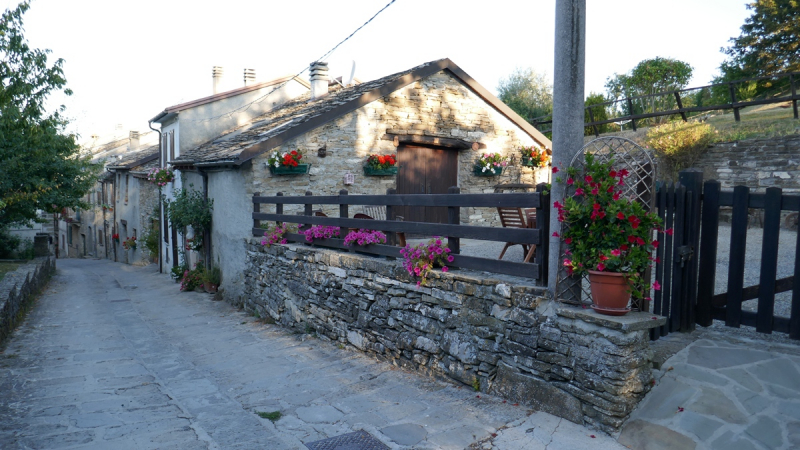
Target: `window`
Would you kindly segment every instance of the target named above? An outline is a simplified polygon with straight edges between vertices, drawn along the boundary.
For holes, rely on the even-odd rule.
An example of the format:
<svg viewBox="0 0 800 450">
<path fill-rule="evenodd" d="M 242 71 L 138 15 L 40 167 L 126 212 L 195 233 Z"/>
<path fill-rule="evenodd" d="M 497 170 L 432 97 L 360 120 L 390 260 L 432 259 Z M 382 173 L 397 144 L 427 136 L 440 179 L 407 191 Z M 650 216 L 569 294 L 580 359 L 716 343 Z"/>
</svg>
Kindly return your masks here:
<svg viewBox="0 0 800 450">
<path fill-rule="evenodd" d="M 73 232 L 74 227 L 70 227 L 70 230 L 68 230 L 67 235 L 67 242 L 70 247 L 73 243 Z"/>
<path fill-rule="evenodd" d="M 162 135 L 161 156 L 161 167 L 166 167 L 168 151 L 168 138 L 167 133 L 166 133 Z"/>
<path fill-rule="evenodd" d="M 104 245 L 104 242 L 102 230 L 97 230 L 98 238 L 98 243 L 101 247 L 102 246 Z"/>
<path fill-rule="evenodd" d="M 124 201 L 126 205 L 128 202 L 129 182 L 129 174 L 126 174 L 125 177 L 125 197 Z"/>
<path fill-rule="evenodd" d="M 174 130 L 169 132 L 170 145 L 169 148 L 170 152 L 169 157 L 169 161 L 174 161 L 175 157 L 175 145 Z"/>
</svg>

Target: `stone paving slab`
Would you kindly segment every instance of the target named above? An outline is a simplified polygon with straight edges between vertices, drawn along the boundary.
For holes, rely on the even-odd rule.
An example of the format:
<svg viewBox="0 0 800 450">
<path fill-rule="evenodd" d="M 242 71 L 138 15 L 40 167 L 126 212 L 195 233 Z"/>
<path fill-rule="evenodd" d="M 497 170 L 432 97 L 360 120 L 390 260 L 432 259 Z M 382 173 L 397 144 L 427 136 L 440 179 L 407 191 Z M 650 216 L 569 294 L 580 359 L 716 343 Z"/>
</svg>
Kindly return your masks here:
<svg viewBox="0 0 800 450">
<path fill-rule="evenodd" d="M 795 449 L 800 448 L 800 346 L 793 342 L 774 342 L 774 338 L 755 336 L 748 337 L 728 332 L 724 329 L 697 330 L 692 337 L 697 340 L 662 363 L 660 371 L 654 371 L 658 382 L 624 426 L 619 437 L 619 442 L 631 448 L 652 449 Z M 686 340 L 686 336 L 678 334 L 661 339 Z"/>
<path fill-rule="evenodd" d="M 176 284 L 150 266 L 142 268 L 96 260 L 58 260 L 58 272 L 32 312 L 0 355 L 0 448 L 151 449 L 304 449 L 306 443 L 364 429 L 393 449 L 462 449 L 473 444 L 494 449 L 543 448 L 623 448 L 609 437 L 542 412 L 537 413 L 461 386 L 405 371 L 310 336 L 293 334 L 276 325 L 267 325 L 203 293 L 180 293 Z M 275 423 L 256 414 L 278 411 L 283 415 Z M 521 448 L 532 436 L 537 444 Z M 776 386 L 789 386 L 786 381 L 776 380 Z"/>
</svg>

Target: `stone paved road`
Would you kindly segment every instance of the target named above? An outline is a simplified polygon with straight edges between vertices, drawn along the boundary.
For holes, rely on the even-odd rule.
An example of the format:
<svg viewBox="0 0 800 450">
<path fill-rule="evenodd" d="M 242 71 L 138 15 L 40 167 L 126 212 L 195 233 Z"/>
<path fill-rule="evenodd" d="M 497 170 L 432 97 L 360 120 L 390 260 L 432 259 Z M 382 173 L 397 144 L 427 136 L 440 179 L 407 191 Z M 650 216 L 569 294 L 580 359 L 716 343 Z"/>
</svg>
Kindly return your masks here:
<svg viewBox="0 0 800 450">
<path fill-rule="evenodd" d="M 222 302 L 213 302 L 208 294 L 178 292 L 178 286 L 150 266 L 144 268 L 93 260 L 58 260 L 58 272 L 32 312 L 0 355 L 0 448 L 75 449 L 305 449 L 303 443 L 364 429 L 393 448 L 462 449 L 474 442 L 500 434 L 487 448 L 505 449 L 528 448 L 621 448 L 613 439 L 546 414 L 529 411 L 455 385 L 407 372 L 320 340 L 292 334 L 277 326 L 265 325 Z M 280 411 L 283 416 L 274 423 L 255 413 Z"/>
</svg>

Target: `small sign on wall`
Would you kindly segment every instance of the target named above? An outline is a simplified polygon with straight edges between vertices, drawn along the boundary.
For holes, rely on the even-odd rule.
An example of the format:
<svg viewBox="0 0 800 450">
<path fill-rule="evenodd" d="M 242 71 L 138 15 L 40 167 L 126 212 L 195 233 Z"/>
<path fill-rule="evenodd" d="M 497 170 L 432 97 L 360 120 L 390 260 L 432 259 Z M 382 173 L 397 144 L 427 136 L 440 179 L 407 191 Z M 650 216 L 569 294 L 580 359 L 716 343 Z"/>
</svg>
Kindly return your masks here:
<svg viewBox="0 0 800 450">
<path fill-rule="evenodd" d="M 350 185 L 354 184 L 355 176 L 354 174 L 350 173 L 346 173 L 344 176 L 344 184 L 346 185 Z"/>
</svg>

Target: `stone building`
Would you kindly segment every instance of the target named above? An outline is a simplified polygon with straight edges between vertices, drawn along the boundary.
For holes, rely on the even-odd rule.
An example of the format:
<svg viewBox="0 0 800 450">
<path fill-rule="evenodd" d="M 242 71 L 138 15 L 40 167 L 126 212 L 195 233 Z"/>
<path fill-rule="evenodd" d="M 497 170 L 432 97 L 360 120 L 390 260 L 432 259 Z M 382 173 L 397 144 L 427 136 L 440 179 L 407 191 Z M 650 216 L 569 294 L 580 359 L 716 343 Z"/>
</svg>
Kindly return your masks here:
<svg viewBox="0 0 800 450">
<path fill-rule="evenodd" d="M 222 267 L 225 295 L 235 301 L 241 294 L 247 241 L 251 235 L 252 193 L 298 195 L 310 191 L 317 195 L 331 195 L 345 188 L 352 194 L 384 194 L 389 187 L 401 193 L 442 193 L 455 184 L 464 193 L 493 192 L 495 185 L 505 183 L 534 183 L 549 181 L 549 168 L 535 169 L 519 166 L 521 146 L 551 147 L 549 140 L 448 59 L 431 62 L 369 82 L 345 86 L 327 80 L 325 65 L 312 66 L 311 92 L 288 102 L 232 132 L 192 149 L 183 150 L 171 164 L 183 170 L 196 186 L 202 186 L 215 201 L 211 237 L 213 263 Z M 267 163 L 272 154 L 299 150 L 310 167 L 308 174 L 289 176 L 272 176 Z M 400 165 L 397 176 L 367 177 L 360 172 L 369 154 L 396 154 Z M 512 163 L 499 177 L 482 177 L 472 174 L 475 161 L 485 152 L 496 152 L 512 157 Z M 489 209 L 462 208 L 462 223 L 497 224 L 496 211 Z M 435 221 L 435 217 L 422 217 L 421 221 Z"/>
<path fill-rule="evenodd" d="M 154 145 L 133 153 L 108 165 L 108 170 L 112 174 L 111 179 L 112 188 L 109 197 L 113 203 L 113 209 L 105 224 L 105 230 L 108 240 L 109 258 L 119 262 L 131 264 L 152 262 L 157 255 L 151 255 L 145 247 L 144 240 L 146 233 L 152 229 L 159 230 L 159 196 L 157 187 L 146 179 L 150 168 L 159 167 L 159 145 Z M 137 237 L 136 250 L 123 248 L 122 242 L 129 237 Z M 118 242 L 111 238 L 115 233 L 119 235 Z"/>
</svg>

